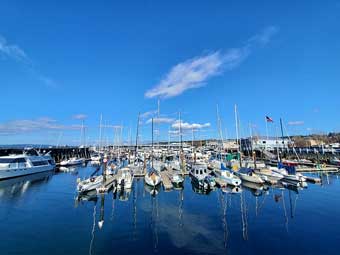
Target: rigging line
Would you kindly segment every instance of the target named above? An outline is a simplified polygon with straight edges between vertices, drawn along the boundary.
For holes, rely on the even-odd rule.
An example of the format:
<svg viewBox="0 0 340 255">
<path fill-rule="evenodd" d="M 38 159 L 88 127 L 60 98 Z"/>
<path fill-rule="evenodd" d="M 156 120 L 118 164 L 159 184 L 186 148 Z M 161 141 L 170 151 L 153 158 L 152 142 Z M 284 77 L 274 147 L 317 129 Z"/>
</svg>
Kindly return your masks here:
<svg viewBox="0 0 340 255">
<path fill-rule="evenodd" d="M 89 250 L 89 255 L 92 255 L 92 251 L 94 239 L 95 227 L 96 211 L 96 205 L 94 206 L 93 217 L 93 224 L 91 234 L 91 238 Z"/>
<path fill-rule="evenodd" d="M 285 220 L 285 224 L 287 233 L 288 233 L 288 219 L 286 207 L 285 202 L 284 195 L 284 191 L 280 192 L 282 193 L 282 199 L 284 211 Z"/>
</svg>

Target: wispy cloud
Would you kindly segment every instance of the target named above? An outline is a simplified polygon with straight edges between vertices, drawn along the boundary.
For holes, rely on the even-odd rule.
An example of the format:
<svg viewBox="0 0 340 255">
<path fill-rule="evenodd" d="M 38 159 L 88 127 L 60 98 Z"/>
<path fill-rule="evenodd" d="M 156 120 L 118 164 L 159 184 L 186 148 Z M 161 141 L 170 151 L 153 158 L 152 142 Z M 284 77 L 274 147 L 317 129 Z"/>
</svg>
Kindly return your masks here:
<svg viewBox="0 0 340 255">
<path fill-rule="evenodd" d="M 88 116 L 85 114 L 77 114 L 72 116 L 73 119 L 82 120 L 86 119 Z"/>
<path fill-rule="evenodd" d="M 17 60 L 18 61 L 26 63 L 30 63 L 30 61 L 26 54 L 20 47 L 16 45 L 12 45 L 8 44 L 6 39 L 2 36 L 0 34 L 0 53 L 5 57 L 6 57 Z"/>
<path fill-rule="evenodd" d="M 4 37 L 0 35 L 0 56 L 11 59 L 23 64 L 31 73 L 35 78 L 44 84 L 49 87 L 56 87 L 56 82 L 50 78 L 42 74 L 41 73 L 34 65 L 33 61 L 31 60 L 23 49 L 16 45 L 8 43 L 8 42 L 5 37 Z"/>
<path fill-rule="evenodd" d="M 190 129 L 190 130 L 194 129 L 195 130 L 209 127 L 212 125 L 209 123 L 200 124 L 196 123 L 190 123 L 181 121 L 181 122 L 177 120 L 176 122 L 172 124 L 172 128 L 174 129 L 178 129 L 180 128 L 184 130 L 186 130 Z"/>
<path fill-rule="evenodd" d="M 144 119 L 154 115 L 159 111 L 156 110 L 153 110 L 145 112 L 140 115 L 140 118 Z"/>
<path fill-rule="evenodd" d="M 291 126 L 299 126 L 304 125 L 304 121 L 289 121 L 287 124 Z"/>
<path fill-rule="evenodd" d="M 42 117 L 44 118 L 33 119 L 15 120 L 0 124 L 0 135 L 12 135 L 24 133 L 29 133 L 38 131 L 49 130 L 75 130 L 80 129 L 80 125 L 72 125 L 68 126 L 60 124 L 55 120 L 47 117 Z"/>
<path fill-rule="evenodd" d="M 250 54 L 255 46 L 264 46 L 269 42 L 274 34 L 278 32 L 278 28 L 272 26 L 265 29 L 259 34 L 256 35 L 249 39 L 243 47 L 235 48 L 224 51 L 216 51 L 206 55 L 192 58 L 174 66 L 160 83 L 145 93 L 145 97 L 150 98 L 158 97 L 167 98 L 178 96 L 187 90 L 205 86 L 207 80 L 224 72 L 232 70 L 241 64 Z"/>
<path fill-rule="evenodd" d="M 165 117 L 160 117 L 158 118 L 153 118 L 153 122 L 156 124 L 169 124 L 174 122 L 175 120 L 176 119 Z M 152 117 L 150 120 L 149 118 L 146 122 L 146 124 L 148 124 L 152 123 Z"/>
</svg>

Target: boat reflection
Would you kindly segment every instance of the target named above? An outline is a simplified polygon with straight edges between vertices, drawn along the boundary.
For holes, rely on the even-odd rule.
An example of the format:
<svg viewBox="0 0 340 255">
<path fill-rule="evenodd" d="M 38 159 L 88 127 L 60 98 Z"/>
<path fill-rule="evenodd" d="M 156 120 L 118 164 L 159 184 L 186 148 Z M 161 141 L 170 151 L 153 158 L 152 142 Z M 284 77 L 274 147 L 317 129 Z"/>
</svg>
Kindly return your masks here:
<svg viewBox="0 0 340 255">
<path fill-rule="evenodd" d="M 158 185 L 154 187 L 149 185 L 147 185 L 144 181 L 144 187 L 145 191 L 149 193 L 151 196 L 155 196 L 159 193 L 161 189 L 161 185 Z"/>
<path fill-rule="evenodd" d="M 76 174 L 78 173 L 77 168 L 76 166 L 71 166 L 67 167 L 65 166 L 61 166 L 58 168 L 56 169 L 60 171 L 58 172 L 68 173 L 72 173 Z"/>
<path fill-rule="evenodd" d="M 221 188 L 221 190 L 223 193 L 238 194 L 242 192 L 242 190 L 241 186 L 232 186 L 228 185 L 226 186 Z"/>
<path fill-rule="evenodd" d="M 78 206 L 80 202 L 84 202 L 88 201 L 97 202 L 98 199 L 97 192 L 96 190 L 92 190 L 86 193 L 78 194 L 76 197 L 75 201 L 75 205 L 76 207 Z"/>
<path fill-rule="evenodd" d="M 0 197 L 4 196 L 8 197 L 19 196 L 24 194 L 31 186 L 38 185 L 48 182 L 52 177 L 53 176 L 53 172 L 48 171 L 50 172 L 43 172 L 35 174 L 18 177 L 0 181 Z"/>
<path fill-rule="evenodd" d="M 198 186 L 196 182 L 191 181 L 192 190 L 196 193 L 202 195 L 209 195 L 213 189 L 207 188 L 205 188 Z"/>
<path fill-rule="evenodd" d="M 242 183 L 242 187 L 246 188 L 245 189 L 250 191 L 253 195 L 257 197 L 258 196 L 262 196 L 265 186 L 262 184 L 252 182 L 244 181 Z"/>
<path fill-rule="evenodd" d="M 131 189 L 123 189 L 119 191 L 118 192 L 118 197 L 120 201 L 128 201 L 131 193 Z"/>
</svg>

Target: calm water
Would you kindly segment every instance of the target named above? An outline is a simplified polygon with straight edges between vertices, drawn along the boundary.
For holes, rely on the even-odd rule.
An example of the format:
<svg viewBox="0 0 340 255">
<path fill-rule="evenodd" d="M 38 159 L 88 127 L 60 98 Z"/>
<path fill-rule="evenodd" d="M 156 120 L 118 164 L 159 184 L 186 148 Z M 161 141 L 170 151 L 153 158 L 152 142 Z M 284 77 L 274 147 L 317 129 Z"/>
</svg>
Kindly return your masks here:
<svg viewBox="0 0 340 255">
<path fill-rule="evenodd" d="M 77 201 L 75 191 L 77 177 L 87 177 L 95 170 L 92 166 L 77 168 L 75 172 L 48 174 L 43 174 L 0 182 L 0 254 L 175 254 L 330 254 L 338 254 L 338 247 L 340 239 L 340 180 L 337 174 L 322 175 L 323 185 L 309 184 L 308 188 L 297 192 L 285 189 L 273 188 L 261 191 L 243 187 L 243 192 L 238 194 L 224 193 L 217 189 L 207 194 L 199 194 L 194 191 L 189 178 L 186 179 L 184 189 L 165 192 L 162 188 L 154 198 L 145 187 L 142 179 L 135 181 L 131 194 L 115 194 L 111 193 L 84 201 Z"/>
</svg>

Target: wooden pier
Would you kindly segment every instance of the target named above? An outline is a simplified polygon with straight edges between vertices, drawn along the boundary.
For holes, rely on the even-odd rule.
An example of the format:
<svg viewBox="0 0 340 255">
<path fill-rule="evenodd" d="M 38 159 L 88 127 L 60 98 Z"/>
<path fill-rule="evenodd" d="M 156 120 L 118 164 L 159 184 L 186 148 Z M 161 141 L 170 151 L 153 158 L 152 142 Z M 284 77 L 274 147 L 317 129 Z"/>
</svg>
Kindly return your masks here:
<svg viewBox="0 0 340 255">
<path fill-rule="evenodd" d="M 171 181 L 168 173 L 166 172 L 168 171 L 161 171 L 160 174 L 162 178 L 162 180 L 163 186 L 165 190 L 168 190 L 173 188 L 173 185 Z"/>
</svg>

